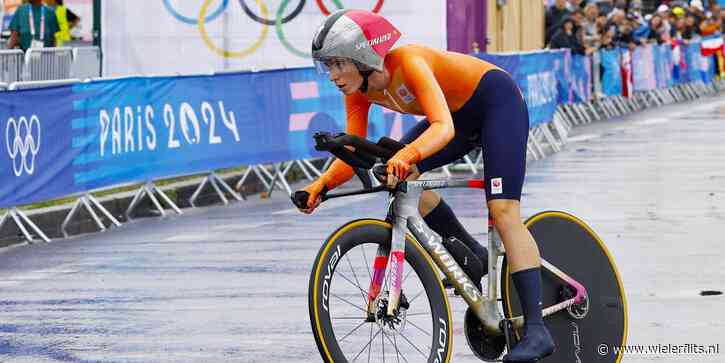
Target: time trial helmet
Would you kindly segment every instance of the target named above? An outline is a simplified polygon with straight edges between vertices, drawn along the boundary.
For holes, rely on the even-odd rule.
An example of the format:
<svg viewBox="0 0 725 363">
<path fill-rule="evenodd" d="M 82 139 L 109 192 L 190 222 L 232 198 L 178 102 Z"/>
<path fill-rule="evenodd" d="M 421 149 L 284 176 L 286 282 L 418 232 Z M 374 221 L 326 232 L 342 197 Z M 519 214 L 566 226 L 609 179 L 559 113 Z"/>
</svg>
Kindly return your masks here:
<svg viewBox="0 0 725 363">
<path fill-rule="evenodd" d="M 384 57 L 401 35 L 397 28 L 382 16 L 365 10 L 342 9 L 328 16 L 318 29 L 313 38 L 312 45 L 312 54 L 317 70 L 322 73 L 328 73 L 327 63 L 341 58 L 352 60 L 361 72 L 383 71 Z"/>
</svg>

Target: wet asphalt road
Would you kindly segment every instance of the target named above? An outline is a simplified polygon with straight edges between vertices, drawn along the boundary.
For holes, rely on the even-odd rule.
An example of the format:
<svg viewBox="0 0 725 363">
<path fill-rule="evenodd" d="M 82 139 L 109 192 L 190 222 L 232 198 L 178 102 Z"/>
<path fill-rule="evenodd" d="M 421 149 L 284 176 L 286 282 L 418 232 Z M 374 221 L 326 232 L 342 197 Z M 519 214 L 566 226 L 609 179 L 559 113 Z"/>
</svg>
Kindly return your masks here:
<svg viewBox="0 0 725 363">
<path fill-rule="evenodd" d="M 385 195 L 375 195 L 328 202 L 311 217 L 296 212 L 283 194 L 277 191 L 270 200 L 255 198 L 228 206 L 186 210 L 184 215 L 136 221 L 106 233 L 93 234 L 45 244 L 19 246 L 0 251 L 0 362 L 320 362 L 310 329 L 307 306 L 307 284 L 312 263 L 322 241 L 336 227 L 354 218 L 385 216 Z M 720 344 L 720 355 L 626 355 L 622 362 L 725 362 L 724 314 L 725 296 L 699 296 L 702 290 L 725 290 L 725 98 L 710 98 L 692 103 L 668 107 L 577 129 L 575 141 L 560 153 L 529 164 L 523 207 L 525 217 L 546 209 L 559 209 L 578 215 L 598 232 L 616 259 L 627 293 L 629 312 L 629 344 Z M 486 241 L 482 192 L 457 190 L 442 192 L 463 222 L 480 241 Z M 450 298 L 454 303 L 455 334 L 454 362 L 478 362 L 468 348 L 461 331 L 464 306 L 459 298 Z"/>
</svg>

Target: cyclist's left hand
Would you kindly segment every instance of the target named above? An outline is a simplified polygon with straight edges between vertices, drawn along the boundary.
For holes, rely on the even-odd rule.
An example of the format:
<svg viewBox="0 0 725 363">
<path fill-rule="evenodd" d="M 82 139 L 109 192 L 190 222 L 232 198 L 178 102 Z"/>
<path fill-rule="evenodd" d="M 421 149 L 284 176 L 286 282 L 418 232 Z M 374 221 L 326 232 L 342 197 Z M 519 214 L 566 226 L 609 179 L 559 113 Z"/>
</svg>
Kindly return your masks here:
<svg viewBox="0 0 725 363">
<path fill-rule="evenodd" d="M 406 179 L 412 166 L 420 160 L 420 154 L 413 146 L 407 145 L 395 154 L 387 163 L 387 169 L 388 177 L 387 184 L 389 188 L 394 188 L 399 181 Z"/>
</svg>

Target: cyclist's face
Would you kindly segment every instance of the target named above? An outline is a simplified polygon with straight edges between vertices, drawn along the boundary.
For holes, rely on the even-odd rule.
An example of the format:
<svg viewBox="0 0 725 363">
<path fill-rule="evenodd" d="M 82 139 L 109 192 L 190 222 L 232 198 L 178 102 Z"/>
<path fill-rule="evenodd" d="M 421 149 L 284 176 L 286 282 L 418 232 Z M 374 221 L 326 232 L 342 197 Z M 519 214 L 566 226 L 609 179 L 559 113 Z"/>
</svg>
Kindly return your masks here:
<svg viewBox="0 0 725 363">
<path fill-rule="evenodd" d="M 329 70 L 329 78 L 345 95 L 349 95 L 357 91 L 362 84 L 363 80 L 362 76 L 353 62 L 345 59 L 332 59 L 326 62 L 326 65 Z"/>
</svg>

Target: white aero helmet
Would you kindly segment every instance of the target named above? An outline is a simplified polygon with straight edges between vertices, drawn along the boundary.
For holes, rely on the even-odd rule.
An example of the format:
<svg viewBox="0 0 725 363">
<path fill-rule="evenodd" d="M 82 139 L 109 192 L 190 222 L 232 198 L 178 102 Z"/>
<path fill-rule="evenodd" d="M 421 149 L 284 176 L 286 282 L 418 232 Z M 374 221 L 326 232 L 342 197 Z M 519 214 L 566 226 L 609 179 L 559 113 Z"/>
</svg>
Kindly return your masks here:
<svg viewBox="0 0 725 363">
<path fill-rule="evenodd" d="M 383 71 L 384 57 L 401 35 L 397 28 L 380 15 L 364 10 L 342 9 L 328 16 L 319 28 L 313 38 L 312 45 L 312 56 L 318 71 L 325 73 L 327 69 L 324 62 L 336 58 L 345 58 L 353 61 L 361 72 L 367 72 L 375 70 Z"/>
</svg>

